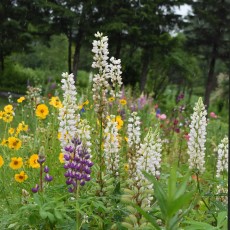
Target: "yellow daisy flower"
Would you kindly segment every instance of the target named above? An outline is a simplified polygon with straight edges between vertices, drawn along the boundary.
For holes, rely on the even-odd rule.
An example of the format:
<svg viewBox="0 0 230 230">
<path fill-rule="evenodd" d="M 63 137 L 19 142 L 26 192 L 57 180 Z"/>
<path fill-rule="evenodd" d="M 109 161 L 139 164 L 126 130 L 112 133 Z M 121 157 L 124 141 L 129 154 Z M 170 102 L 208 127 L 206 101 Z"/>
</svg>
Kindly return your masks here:
<svg viewBox="0 0 230 230">
<path fill-rule="evenodd" d="M 4 163 L 4 161 L 1 155 L 0 156 L 0 169 Z"/>
<path fill-rule="evenodd" d="M 0 119 L 4 118 L 3 117 L 4 112 L 2 111 L 0 111 Z"/>
<path fill-rule="evenodd" d="M 15 170 L 21 168 L 23 166 L 23 162 L 21 157 L 16 158 L 18 157 L 15 157 L 11 158 L 11 161 L 9 165 L 10 167 L 11 168 Z"/>
<path fill-rule="evenodd" d="M 129 170 L 129 166 L 126 162 L 126 164 L 124 164 L 124 170 L 127 171 Z"/>
<path fill-rule="evenodd" d="M 111 97 L 108 99 L 110 103 L 111 102 L 112 102 L 116 99 L 113 97 Z"/>
<path fill-rule="evenodd" d="M 89 103 L 89 101 L 87 100 L 83 103 L 83 107 L 84 105 L 88 105 Z"/>
<path fill-rule="evenodd" d="M 25 99 L 25 97 L 21 97 L 17 99 L 17 101 L 18 103 L 22 103 Z"/>
<path fill-rule="evenodd" d="M 2 120 L 7 123 L 10 123 L 13 119 L 13 113 L 11 112 L 4 112 L 2 116 Z"/>
<path fill-rule="evenodd" d="M 22 170 L 19 174 L 15 174 L 15 177 L 14 177 L 17 182 L 21 183 L 28 179 L 28 178 L 27 174 L 23 171 Z"/>
<path fill-rule="evenodd" d="M 8 131 L 9 134 L 12 135 L 14 134 L 15 130 L 14 128 L 10 128 Z"/>
<path fill-rule="evenodd" d="M 124 99 L 120 99 L 120 101 L 119 101 L 121 105 L 126 105 L 127 103 L 128 102 Z"/>
<path fill-rule="evenodd" d="M 9 145 L 8 144 L 8 140 L 4 139 L 3 139 L 0 145 L 5 146 Z"/>
<path fill-rule="evenodd" d="M 39 157 L 38 154 L 35 154 L 31 155 L 28 161 L 30 167 L 35 168 L 40 168 L 40 165 L 37 161 Z"/>
<path fill-rule="evenodd" d="M 117 123 L 117 128 L 119 131 L 122 127 L 124 123 L 121 117 L 122 116 L 116 116 L 115 119 L 112 120 L 115 120 Z"/>
<path fill-rule="evenodd" d="M 13 110 L 13 106 L 9 104 L 10 105 L 6 105 L 4 108 L 4 111 L 7 113 L 11 113 Z"/>
<path fill-rule="evenodd" d="M 15 137 L 9 137 L 7 141 L 8 141 L 8 147 L 11 149 L 17 150 L 20 149 L 20 148 L 22 144 L 21 140 Z"/>
<path fill-rule="evenodd" d="M 44 104 L 39 104 L 36 109 L 36 116 L 41 119 L 45 119 L 49 113 L 48 107 Z"/>
<path fill-rule="evenodd" d="M 63 106 L 59 98 L 60 97 L 55 96 L 57 97 L 51 97 L 49 104 L 55 107 L 56 108 L 62 108 Z"/>
<path fill-rule="evenodd" d="M 64 153 L 60 153 L 59 155 L 59 159 L 60 163 L 64 163 L 65 162 L 64 159 Z"/>
<path fill-rule="evenodd" d="M 18 124 L 17 131 L 19 133 L 22 131 L 28 131 L 28 124 L 27 126 L 23 120 L 22 122 Z"/>
</svg>

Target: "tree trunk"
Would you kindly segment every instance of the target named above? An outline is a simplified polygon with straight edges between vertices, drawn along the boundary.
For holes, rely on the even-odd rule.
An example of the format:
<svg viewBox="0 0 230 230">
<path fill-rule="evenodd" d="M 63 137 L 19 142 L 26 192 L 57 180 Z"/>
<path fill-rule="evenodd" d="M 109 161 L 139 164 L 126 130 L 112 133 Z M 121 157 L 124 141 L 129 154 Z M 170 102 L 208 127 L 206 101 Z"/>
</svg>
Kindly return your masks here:
<svg viewBox="0 0 230 230">
<path fill-rule="evenodd" d="M 80 51 L 82 43 L 83 36 L 84 34 L 83 30 L 80 28 L 79 28 L 76 40 L 75 49 L 73 63 L 73 73 L 75 77 L 75 81 L 76 79 L 77 73 L 79 65 L 80 55 Z"/>
<path fill-rule="evenodd" d="M 70 28 L 68 36 L 68 70 L 69 74 L 72 73 L 72 28 Z"/>
<path fill-rule="evenodd" d="M 143 51 L 144 53 L 143 52 L 142 64 L 140 84 L 140 89 L 142 93 L 144 91 L 147 80 L 147 75 L 149 70 L 148 66 L 149 67 L 150 60 L 150 56 L 148 48 Z"/>
<path fill-rule="evenodd" d="M 210 96 L 213 88 L 213 84 L 215 79 L 214 71 L 215 73 L 215 66 L 217 54 L 217 47 L 216 43 L 214 44 L 213 45 L 211 56 L 211 58 L 209 66 L 208 76 L 205 91 L 204 104 L 206 105 L 206 109 L 208 110 L 210 102 Z"/>
</svg>

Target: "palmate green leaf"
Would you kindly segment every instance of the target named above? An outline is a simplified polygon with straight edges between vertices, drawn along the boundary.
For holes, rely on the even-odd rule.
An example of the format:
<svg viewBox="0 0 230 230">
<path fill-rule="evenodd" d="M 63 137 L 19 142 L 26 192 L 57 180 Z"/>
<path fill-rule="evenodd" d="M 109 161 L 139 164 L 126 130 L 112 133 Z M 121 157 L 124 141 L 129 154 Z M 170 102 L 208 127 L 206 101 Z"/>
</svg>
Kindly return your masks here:
<svg viewBox="0 0 230 230">
<path fill-rule="evenodd" d="M 48 215 L 48 214 L 49 213 L 44 210 L 40 208 L 39 213 L 42 219 L 46 219 Z"/>
<path fill-rule="evenodd" d="M 159 183 L 155 178 L 154 176 L 147 173 L 143 171 L 144 172 L 142 172 L 145 177 L 151 182 L 154 184 L 154 189 L 155 193 L 154 193 L 157 199 L 163 216 L 166 217 L 167 217 L 168 213 L 167 200 L 166 194 L 162 187 Z"/>
<path fill-rule="evenodd" d="M 146 220 L 150 222 L 155 228 L 155 229 L 160 230 L 161 230 L 161 229 L 157 223 L 156 222 L 154 218 L 149 214 L 137 205 L 135 204 L 132 205 L 137 209 L 138 212 L 144 216 Z"/>
<path fill-rule="evenodd" d="M 60 211 L 55 208 L 54 210 L 54 214 L 57 219 L 61 220 L 63 217 Z"/>
<path fill-rule="evenodd" d="M 49 212 L 47 212 L 48 219 L 49 219 L 51 223 L 54 223 L 55 222 L 55 218 L 53 214 Z"/>
</svg>

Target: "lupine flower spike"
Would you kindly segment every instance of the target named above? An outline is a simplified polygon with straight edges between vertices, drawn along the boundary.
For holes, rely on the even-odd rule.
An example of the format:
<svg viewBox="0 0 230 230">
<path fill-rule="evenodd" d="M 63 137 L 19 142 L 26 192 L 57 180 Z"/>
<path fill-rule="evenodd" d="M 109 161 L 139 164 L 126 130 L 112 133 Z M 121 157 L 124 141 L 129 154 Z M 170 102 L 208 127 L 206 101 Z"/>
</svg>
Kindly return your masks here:
<svg viewBox="0 0 230 230">
<path fill-rule="evenodd" d="M 202 174 L 205 170 L 205 165 L 204 167 L 205 161 L 205 151 L 206 133 L 206 129 L 207 123 L 206 118 L 207 112 L 203 103 L 202 98 L 199 98 L 199 99 L 194 108 L 194 112 L 191 116 L 191 120 L 189 137 L 188 144 L 188 149 L 189 161 L 188 159 L 189 164 L 189 168 L 197 170 Z"/>
</svg>

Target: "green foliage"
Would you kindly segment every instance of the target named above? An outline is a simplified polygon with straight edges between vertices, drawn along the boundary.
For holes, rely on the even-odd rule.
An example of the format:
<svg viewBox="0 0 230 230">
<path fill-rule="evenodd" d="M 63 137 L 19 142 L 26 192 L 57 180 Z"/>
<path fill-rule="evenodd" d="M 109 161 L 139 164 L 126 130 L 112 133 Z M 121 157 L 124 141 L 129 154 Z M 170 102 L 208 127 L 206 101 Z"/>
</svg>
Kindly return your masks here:
<svg viewBox="0 0 230 230">
<path fill-rule="evenodd" d="M 188 212 L 191 206 L 188 208 L 189 203 L 191 203 L 193 195 L 194 195 L 194 191 L 187 191 L 187 185 L 188 181 L 189 173 L 183 177 L 179 178 L 179 184 L 177 179 L 176 166 L 172 167 L 170 175 L 168 179 L 167 184 L 168 188 L 165 190 L 163 185 L 155 179 L 155 177 L 143 171 L 144 176 L 154 185 L 154 195 L 159 206 L 161 214 L 160 218 L 165 226 L 166 229 L 169 230 L 178 229 L 180 223 L 183 218 Z M 156 220 L 149 214 L 143 210 L 138 207 L 136 208 L 140 211 L 141 209 L 141 214 L 144 214 L 145 218 L 150 221 L 150 222 L 157 230 L 159 227 L 157 228 Z"/>
<path fill-rule="evenodd" d="M 202 229 L 211 230 L 220 230 L 227 229 L 228 222 L 227 211 L 223 211 L 218 213 L 217 222 L 217 226 L 215 227 L 210 224 L 202 222 L 194 221 L 186 221 L 184 222 L 190 225 L 186 227 L 185 226 L 185 230 L 195 230 L 193 229 L 200 230 L 204 230 Z"/>
<path fill-rule="evenodd" d="M 43 84 L 45 80 L 44 71 L 39 70 L 35 70 L 31 68 L 24 67 L 19 64 L 14 64 L 9 62 L 4 72 L 1 77 L 0 82 L 1 86 L 3 86 L 3 89 L 8 89 L 8 91 L 25 93 L 27 85 L 30 84 L 35 85 L 39 84 Z"/>
</svg>

